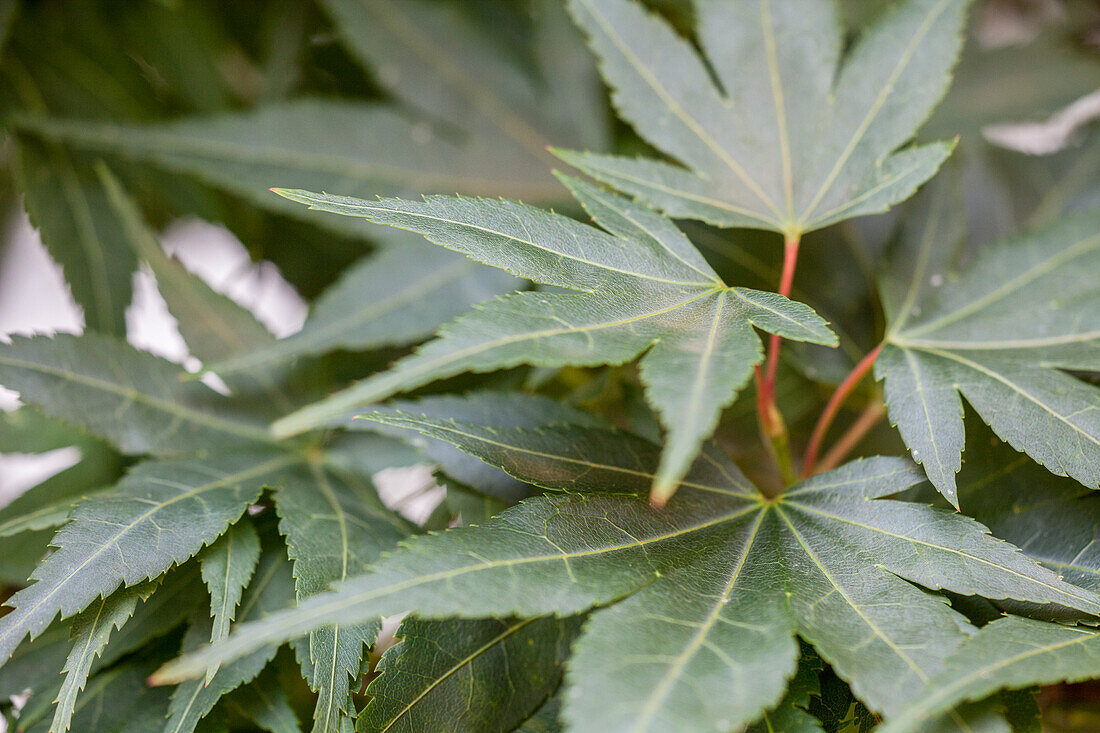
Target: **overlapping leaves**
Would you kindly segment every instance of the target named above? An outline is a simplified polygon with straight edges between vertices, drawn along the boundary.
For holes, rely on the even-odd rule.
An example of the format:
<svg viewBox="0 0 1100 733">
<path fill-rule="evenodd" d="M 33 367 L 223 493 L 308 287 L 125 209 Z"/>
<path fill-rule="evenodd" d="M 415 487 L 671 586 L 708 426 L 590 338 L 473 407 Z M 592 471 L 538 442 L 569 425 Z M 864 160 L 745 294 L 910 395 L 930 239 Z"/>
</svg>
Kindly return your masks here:
<svg viewBox="0 0 1100 733">
<path fill-rule="evenodd" d="M 418 231 L 436 243 L 538 283 L 573 290 L 579 294 L 522 293 L 488 302 L 443 328 L 439 337 L 391 369 L 277 422 L 276 431 L 287 435 L 310 428 L 350 409 L 463 371 L 488 371 L 524 363 L 545 366 L 616 364 L 644 354 L 639 365 L 649 398 L 668 430 L 666 448 L 654 484 L 654 500 L 663 503 L 675 490 L 703 440 L 711 434 L 722 408 L 730 403 L 763 353 L 752 326 L 796 340 L 835 345 L 836 338 L 813 310 L 773 293 L 726 286 L 682 233 L 660 215 L 578 180 L 563 179 L 603 230 L 514 202 L 432 197 L 418 203 L 392 198 L 376 202 L 300 191 L 281 191 L 282 195 L 315 208 Z"/>
<path fill-rule="evenodd" d="M 794 236 L 851 217 L 882 211 L 907 197 L 935 172 L 952 148 L 946 143 L 896 149 L 910 139 L 946 90 L 959 48 L 967 0 L 907 0 L 879 18 L 842 58 L 842 32 L 834 0 L 696 0 L 697 39 L 706 61 L 666 23 L 633 0 L 570 0 L 569 7 L 596 52 L 619 114 L 646 140 L 682 164 L 581 153 L 561 153 L 563 158 L 591 175 L 647 201 L 672 216 L 701 219 L 718 225 L 770 229 Z"/>
<path fill-rule="evenodd" d="M 535 50 L 533 64 L 526 64 L 495 37 L 492 26 L 477 23 L 459 3 L 418 0 L 328 0 L 322 4 L 335 21 L 342 41 L 399 104 L 318 98 L 273 102 L 248 112 L 198 116 L 169 123 L 149 124 L 79 121 L 34 117 L 19 123 L 30 134 L 86 150 L 114 154 L 194 176 L 249 199 L 253 204 L 298 217 L 300 210 L 266 194 L 271 185 L 338 190 L 360 195 L 461 191 L 473 195 L 510 195 L 533 201 L 557 201 L 562 195 L 549 173 L 553 158 L 546 150 L 550 145 L 605 147 L 607 128 L 593 65 L 560 5 L 551 0 L 539 0 L 526 40 Z M 362 234 L 360 223 L 330 219 L 330 224 Z"/>
<path fill-rule="evenodd" d="M 871 708 L 891 715 L 923 689 L 973 630 L 943 599 L 917 587 L 1072 607 L 1094 614 L 1100 609 L 1096 596 L 1059 579 L 967 518 L 927 506 L 885 499 L 922 479 L 909 463 L 882 457 L 858 462 L 799 484 L 773 503 L 756 492 L 729 461 L 713 450 L 698 458 L 676 497 L 660 512 L 625 490 L 646 490 L 658 463 L 657 448 L 640 439 L 596 428 L 564 426 L 526 432 L 390 413 L 377 418 L 443 438 L 530 482 L 575 493 L 530 499 L 484 525 L 416 539 L 373 565 L 372 571 L 294 609 L 243 628 L 224 643 L 177 662 L 161 673 L 163 679 L 199 674 L 207 667 L 340 618 L 348 622 L 409 609 L 425 618 L 566 615 L 619 600 L 593 613 L 570 659 L 564 716 L 574 730 L 710 728 L 738 728 L 780 701 L 798 657 L 795 633 L 810 642 Z"/>
<path fill-rule="evenodd" d="M 278 342 L 252 316 L 169 260 L 109 176 L 91 177 L 89 150 L 188 174 L 260 207 L 359 234 L 376 231 L 351 218 L 316 217 L 263 191 L 272 184 L 370 194 L 442 190 L 559 202 L 546 145 L 602 150 L 607 133 L 589 62 L 556 2 L 536 2 L 538 22 L 483 26 L 449 0 L 322 0 L 342 42 L 396 103 L 278 98 L 296 85 L 296 70 L 263 81 L 280 87 L 253 111 L 211 114 L 230 99 L 209 59 L 178 44 L 185 32 L 89 71 L 91 105 L 29 104 L 52 74 L 45 63 L 26 72 L 14 149 L 27 206 L 95 330 L 121 333 L 134 255 L 148 263 L 191 351 L 230 388 L 228 397 L 110 336 L 19 339 L 0 347 L 0 381 L 34 405 L 0 423 L 6 451 L 80 445 L 84 459 L 0 514 L 0 533 L 44 554 L 36 533 L 67 523 L 0 625 L 0 653 L 20 644 L 0 677 L 3 696 L 35 688 L 19 722 L 29 730 L 194 729 L 206 715 L 241 714 L 272 731 L 298 729 L 279 677 L 294 662 L 274 645 L 293 636 L 303 678 L 316 693 L 315 730 L 347 732 L 355 709 L 351 696 L 379 615 L 413 610 L 400 644 L 381 659 L 359 729 L 485 728 L 584 729 L 816 729 L 816 718 L 842 720 L 858 696 L 899 730 L 1003 724 L 998 690 L 1100 675 L 1095 629 L 1012 616 L 977 630 L 934 591 L 946 588 L 976 624 L 999 606 L 1078 620 L 1097 611 L 1097 389 L 1074 372 L 1096 371 L 1096 216 L 1068 220 L 990 249 L 957 275 L 950 257 L 955 223 L 935 201 L 907 218 L 914 226 L 883 285 L 891 325 L 879 363 L 893 419 L 936 487 L 1028 556 L 961 515 L 887 498 L 921 478 L 901 459 L 868 459 L 801 483 L 776 500 L 764 499 L 714 446 L 699 447 L 760 356 L 753 328 L 824 343 L 830 335 L 810 310 L 767 293 L 727 287 L 669 221 L 584 183 L 569 183 L 604 231 L 508 202 L 455 199 L 366 202 L 308 195 L 311 204 L 414 230 L 473 258 L 574 293 L 524 292 L 481 306 L 395 368 L 280 426 L 347 427 L 347 408 L 459 373 L 528 364 L 615 364 L 641 356 L 642 381 L 669 431 L 664 451 L 549 398 L 494 392 L 395 403 L 376 416 L 436 461 L 451 495 L 432 523 L 443 527 L 464 495 L 481 525 L 418 539 L 385 556 L 411 528 L 380 504 L 368 477 L 379 469 L 417 459 L 390 437 L 357 432 L 277 442 L 269 422 L 314 397 L 286 387 L 300 357 L 415 343 L 473 304 L 521 285 L 514 277 L 399 236 L 319 298 L 302 333 Z M 634 0 L 572 0 L 567 4 L 594 47 L 623 118 L 674 163 L 562 152 L 568 162 L 672 215 L 797 234 L 898 203 L 935 171 L 950 145 L 906 146 L 944 89 L 957 51 L 966 0 L 857 4 L 873 20 L 847 47 L 829 0 L 697 0 L 695 48 Z M 154 664 L 177 652 L 183 622 L 193 675 L 167 695 L 142 685 Z M 126 96 L 154 81 L 193 115 L 173 123 L 135 123 L 151 111 Z M 958 479 L 963 430 L 961 394 L 1001 436 L 1064 479 L 1001 447 L 986 451 L 981 420 L 967 419 L 968 467 Z M 102 89 L 119 90 L 117 120 L 93 123 Z M 300 37 L 302 5 L 286 4 L 272 14 Z M 571 492 L 527 499 L 491 521 L 486 516 L 535 491 L 532 485 Z M 642 498 L 655 483 L 661 500 L 684 485 L 663 513 Z M 9 439 L 19 427 L 49 436 L 38 444 Z M 839 690 L 837 711 L 822 711 L 829 678 Z M 1035 214 L 1057 211 L 1055 186 Z M 300 601 L 302 609 L 264 619 L 264 614 Z M 503 40 L 521 25 L 524 49 Z M 175 50 L 194 64 L 161 64 Z M 120 452 L 135 463 L 120 482 Z M 977 120 L 965 90 L 966 125 Z M 248 625 L 227 638 L 233 618 Z"/>
<path fill-rule="evenodd" d="M 391 465 L 394 440 L 353 435 L 328 449 L 272 441 L 265 426 L 271 410 L 291 405 L 281 372 L 230 375 L 228 383 L 238 394 L 226 396 L 187 376 L 182 368 L 106 335 L 18 338 L 0 347 L 0 383 L 19 389 L 22 400 L 97 433 L 131 456 L 147 456 L 111 487 L 82 486 L 83 495 L 55 494 L 50 486 L 32 488 L 23 504 L 38 508 L 21 523 L 8 523 L 8 533 L 65 523 L 52 540 L 54 551 L 32 572 L 29 585 L 6 601 L 11 610 L 0 618 L 0 666 L 27 637 L 44 639 L 54 618 L 72 619 L 74 633 L 52 729 L 60 731 L 77 719 L 85 697 L 100 687 L 96 657 L 129 644 L 130 629 L 150 637 L 168 631 L 183 618 L 162 611 L 153 623 L 141 612 L 177 592 L 179 582 L 153 588 L 166 572 L 198 555 L 211 600 L 196 611 L 185 644 L 192 647 L 225 637 L 231 620 L 288 605 L 295 597 L 283 542 L 269 531 L 262 557 L 258 538 L 244 512 L 271 486 L 300 596 L 308 595 L 361 570 L 411 529 L 379 502 L 364 466 Z M 250 314 L 168 260 L 114 180 L 104 172 L 102 184 L 135 251 L 151 263 L 190 347 L 205 358 L 232 358 L 243 351 L 271 344 L 272 338 Z M 342 731 L 354 712 L 348 705 L 351 678 L 358 675 L 368 629 L 337 625 L 316 632 L 302 650 L 303 673 L 319 693 L 316 731 Z M 275 646 L 244 662 L 212 670 L 205 681 L 175 690 L 169 710 L 171 731 L 190 731 L 224 694 L 256 676 L 275 652 Z M 95 440 L 61 422 L 55 431 L 96 454 Z M 289 592 L 265 591 L 278 566 L 286 570 Z M 152 595 L 131 622 L 137 600 Z M 193 583 L 185 587 L 193 598 L 203 591 Z M 38 416 L 40 426 L 54 431 L 48 419 Z"/>
<path fill-rule="evenodd" d="M 1100 520 L 1100 497 L 1072 479 L 1055 477 L 1023 455 L 1015 454 L 1010 446 L 989 440 L 987 428 L 968 425 L 969 458 L 959 477 L 959 501 L 996 532 L 1077 585 L 1096 591 L 1100 574 L 1100 559 L 1096 552 Z M 954 653 L 926 691 L 916 698 L 886 727 L 887 731 L 920 730 L 931 717 L 960 702 L 981 699 L 998 690 L 1091 679 L 1100 674 L 1100 635 L 1093 625 L 1049 624 L 1018 616 L 995 620 Z"/>
</svg>

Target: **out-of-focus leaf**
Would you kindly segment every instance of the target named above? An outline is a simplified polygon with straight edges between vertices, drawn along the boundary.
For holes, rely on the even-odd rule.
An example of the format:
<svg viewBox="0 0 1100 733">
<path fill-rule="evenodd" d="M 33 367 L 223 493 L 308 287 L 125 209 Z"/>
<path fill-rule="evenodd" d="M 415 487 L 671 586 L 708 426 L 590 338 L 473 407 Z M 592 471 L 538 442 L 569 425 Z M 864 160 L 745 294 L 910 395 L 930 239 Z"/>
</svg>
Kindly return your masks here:
<svg viewBox="0 0 1100 733">
<path fill-rule="evenodd" d="M 786 694 L 776 707 L 766 712 L 761 720 L 748 727 L 748 733 L 772 733 L 776 731 L 786 731 L 790 733 L 816 733 L 823 730 L 819 721 L 808 711 L 811 698 L 820 693 L 819 677 L 822 667 L 821 659 L 811 651 L 804 649 L 796 672 L 788 683 Z"/>
<path fill-rule="evenodd" d="M 114 482 L 121 473 L 122 465 L 117 452 L 104 442 L 76 426 L 44 415 L 32 407 L 24 407 L 18 410 L 0 414 L 0 452 L 39 453 L 66 448 L 74 448 L 79 451 L 79 460 L 73 465 L 57 473 L 34 486 L 0 510 L 0 538 L 18 533 L 55 527 L 65 520 L 72 506 L 80 496 Z M 45 549 L 47 537 L 35 544 Z M 29 573 L 29 567 L 19 580 L 24 580 Z M 35 539 L 21 538 L 25 542 L 35 543 Z M 8 566 L 3 560 L 0 565 Z"/>
<path fill-rule="evenodd" d="M 562 705 L 561 697 L 559 693 L 546 702 L 521 726 L 517 729 L 517 733 L 560 733 L 564 729 L 559 719 Z"/>
<path fill-rule="evenodd" d="M 54 260 L 61 266 L 74 298 L 83 309 L 85 325 L 92 330 L 119 335 L 126 334 L 125 310 L 130 305 L 132 273 L 136 267 L 136 260 L 125 244 L 121 225 L 108 203 L 106 192 L 88 166 L 74 162 L 73 155 L 58 145 L 20 136 L 15 145 L 15 174 L 31 221 L 38 228 L 44 244 Z"/>
<path fill-rule="evenodd" d="M 133 663 L 115 667 L 92 677 L 76 704 L 71 724 L 74 731 L 93 731 L 107 733 L 146 733 L 160 728 L 163 724 L 168 701 L 168 690 L 149 687 L 144 683 L 154 664 Z M 34 724 L 27 723 L 26 733 L 47 733 L 51 722 L 47 717 Z"/>
<path fill-rule="evenodd" d="M 985 427 L 968 429 L 967 461 L 958 477 L 960 505 L 1000 537 L 1018 546 L 1026 553 L 1077 586 L 1100 592 L 1100 496 L 1083 487 L 1076 480 L 1053 476 L 1042 467 L 991 436 Z"/>
<path fill-rule="evenodd" d="M 304 212 L 267 192 L 272 185 L 356 192 L 363 196 L 428 191 L 461 191 L 481 195 L 508 194 L 535 200 L 562 198 L 542 163 L 537 180 L 531 180 L 531 172 L 497 166 L 493 148 L 483 143 L 476 147 L 458 143 L 427 122 L 411 120 L 408 115 L 381 104 L 342 100 L 305 99 L 269 104 L 252 111 L 146 125 L 113 122 L 95 123 L 38 118 L 20 121 L 21 131 L 95 152 L 121 154 L 127 159 L 148 162 L 171 171 L 188 174 L 250 200 L 252 204 L 301 218 Z M 358 236 L 372 230 L 360 223 L 324 218 L 313 222 Z"/>
<path fill-rule="evenodd" d="M 274 670 L 269 666 L 253 681 L 230 694 L 226 701 L 229 706 L 260 727 L 272 733 L 302 733 L 298 719 L 290 704 L 287 694 Z"/>
<path fill-rule="evenodd" d="M 497 270 L 484 268 L 464 257 L 440 248 L 425 246 L 419 238 L 403 237 L 401 243 L 393 245 L 349 268 L 333 286 L 319 297 L 301 331 L 283 339 L 266 343 L 215 360 L 208 368 L 224 379 L 234 379 L 237 375 L 264 372 L 301 357 L 315 355 L 338 349 L 363 350 L 387 346 L 402 346 L 426 338 L 443 323 L 465 312 L 474 304 L 520 288 L 523 282 Z"/>
<path fill-rule="evenodd" d="M 969 147 L 986 147 L 980 136 L 983 127 L 991 124 L 1026 121 L 1051 114 L 1100 86 L 1100 58 L 1076 48 L 1056 33 L 1049 30 L 1033 42 L 986 48 L 974 37 L 964 48 L 951 88 L 918 136 L 927 141 L 960 135 L 963 150 Z"/>
<path fill-rule="evenodd" d="M 39 405 L 45 413 L 79 424 L 117 444 L 125 453 L 174 452 L 223 446 L 227 441 L 269 443 L 271 437 L 255 417 L 234 415 L 227 400 L 200 382 L 182 380 L 183 368 L 109 336 L 87 333 L 79 337 L 61 334 L 53 337 L 12 337 L 11 344 L 0 344 L 0 385 L 19 391 L 24 402 Z"/>
<path fill-rule="evenodd" d="M 142 219 L 141 213 L 127 195 L 114 175 L 104 166 L 98 166 L 97 171 L 108 198 L 110 207 L 121 226 L 125 240 L 136 256 L 148 264 L 156 277 L 158 289 L 176 320 L 181 334 L 193 354 L 204 361 L 225 359 L 274 343 L 274 338 L 251 313 L 225 296 L 216 292 L 200 279 L 169 258 Z M 290 408 L 290 401 L 277 387 L 281 374 L 270 369 L 263 372 L 241 376 L 228 376 L 222 379 L 232 388 L 266 395 L 284 409 Z"/>
</svg>

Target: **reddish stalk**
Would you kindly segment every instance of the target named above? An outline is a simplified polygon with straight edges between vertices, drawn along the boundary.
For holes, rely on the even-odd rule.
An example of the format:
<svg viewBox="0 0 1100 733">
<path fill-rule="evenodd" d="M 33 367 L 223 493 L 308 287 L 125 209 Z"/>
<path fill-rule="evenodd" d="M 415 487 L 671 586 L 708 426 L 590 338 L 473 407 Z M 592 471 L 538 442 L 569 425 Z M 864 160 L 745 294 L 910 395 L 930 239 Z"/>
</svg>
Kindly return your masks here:
<svg viewBox="0 0 1100 733">
<path fill-rule="evenodd" d="M 882 348 L 881 343 L 863 358 L 849 374 L 833 393 L 815 426 L 805 452 L 803 460 L 802 476 L 807 477 L 813 475 L 822 443 L 828 430 L 844 402 L 865 375 L 869 372 Z"/>
<path fill-rule="evenodd" d="M 871 429 L 881 421 L 886 414 L 886 408 L 880 400 L 876 399 L 869 404 L 855 421 L 826 453 L 817 466 L 817 473 L 823 473 L 839 466 L 862 440 Z"/>
<path fill-rule="evenodd" d="M 789 485 L 796 478 L 791 461 L 787 430 L 782 416 L 775 402 L 775 387 L 781 339 L 778 335 L 772 335 L 769 339 L 766 360 L 764 368 L 757 366 L 755 370 L 755 380 L 757 392 L 757 410 L 759 426 L 784 479 Z M 799 235 L 787 235 L 785 239 L 784 260 L 778 293 L 788 298 L 792 288 L 799 248 L 800 240 Z"/>
<path fill-rule="evenodd" d="M 800 235 L 786 235 L 784 249 L 784 260 L 778 293 L 789 298 L 792 290 L 800 243 Z M 773 400 L 780 349 L 781 338 L 777 335 L 770 335 L 764 381 L 769 401 Z"/>
</svg>

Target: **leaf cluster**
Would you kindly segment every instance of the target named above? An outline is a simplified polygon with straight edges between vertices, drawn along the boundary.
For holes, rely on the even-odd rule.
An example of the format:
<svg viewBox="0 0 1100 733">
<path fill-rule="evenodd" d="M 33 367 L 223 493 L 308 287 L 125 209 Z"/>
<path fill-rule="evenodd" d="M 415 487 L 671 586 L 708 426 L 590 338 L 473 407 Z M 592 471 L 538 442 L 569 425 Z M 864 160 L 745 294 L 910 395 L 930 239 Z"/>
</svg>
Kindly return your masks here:
<svg viewBox="0 0 1100 733">
<path fill-rule="evenodd" d="M 1096 19 L 1073 4 L 1059 21 L 1016 18 L 1033 36 L 990 44 L 1005 4 L 956 0 L 503 0 L 291 0 L 251 4 L 72 1 L 61 4 L 0 1 L 0 90 L 5 140 L 0 197 L 21 205 L 84 316 L 80 333 L 11 334 L 0 339 L 0 380 L 23 404 L 0 415 L 0 452 L 71 456 L 71 463 L 0 509 L 0 711 L 11 731 L 677 731 L 1035 731 L 1040 724 L 1039 686 L 1100 679 L 1100 289 L 1100 135 L 1083 122 L 1054 154 L 1027 155 L 999 146 L 998 125 L 1047 118 L 1100 84 L 1100 60 L 1084 43 Z M 221 223 L 311 302 L 303 327 L 284 337 L 167 253 L 157 230 L 185 216 Z M 126 319 L 137 269 L 151 273 L 190 355 L 179 364 L 132 345 Z M 392 491 L 427 466 L 432 480 L 409 500 Z"/>
</svg>

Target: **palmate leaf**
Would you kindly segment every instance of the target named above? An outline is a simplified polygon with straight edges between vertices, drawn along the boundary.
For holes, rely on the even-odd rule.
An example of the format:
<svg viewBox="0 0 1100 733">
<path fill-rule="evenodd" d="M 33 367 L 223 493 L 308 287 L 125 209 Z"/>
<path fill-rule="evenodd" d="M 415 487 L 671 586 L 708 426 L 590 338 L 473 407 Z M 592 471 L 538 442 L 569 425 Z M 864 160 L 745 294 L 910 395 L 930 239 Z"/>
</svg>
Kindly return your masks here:
<svg viewBox="0 0 1100 733">
<path fill-rule="evenodd" d="M 7 660 L 26 635 L 37 636 L 59 612 L 65 618 L 85 609 L 98 598 L 111 594 L 119 585 L 130 586 L 154 578 L 192 556 L 223 533 L 260 494 L 265 482 L 300 458 L 292 454 L 238 447 L 202 458 L 142 463 L 107 493 L 83 502 L 73 511 L 72 521 L 62 528 L 51 543 L 57 548 L 31 575 L 32 584 L 5 601 L 13 610 L 0 619 L 0 664 Z"/>
<path fill-rule="evenodd" d="M 878 729 L 884 733 L 899 733 L 923 730 L 927 721 L 962 701 L 979 700 L 1001 689 L 1014 689 L 1063 681 L 1076 682 L 1095 678 L 1100 672 L 1100 632 L 1096 628 L 1049 623 L 1010 615 L 989 624 L 948 658 L 944 669 L 932 682 L 927 691 L 902 709 L 896 717 Z"/>
<path fill-rule="evenodd" d="M 580 291 L 573 294 L 521 293 L 489 302 L 444 327 L 438 338 L 385 372 L 278 421 L 273 427 L 282 436 L 302 431 L 353 408 L 446 377 L 468 371 L 489 371 L 525 363 L 543 366 L 617 364 L 638 357 L 647 397 L 668 430 L 666 450 L 652 490 L 655 502 L 663 503 L 673 492 L 706 437 L 762 356 L 761 344 L 752 326 L 793 339 L 833 345 L 837 339 L 812 309 L 773 293 L 726 286 L 673 223 L 645 208 L 575 179 L 562 179 L 605 231 L 515 202 L 436 197 L 417 202 L 390 199 L 375 202 L 297 191 L 280 193 L 318 209 L 360 217 L 423 233 L 429 240 L 538 283 Z"/>
<path fill-rule="evenodd" d="M 173 663 L 157 674 L 162 681 L 201 674 L 206 667 L 339 619 L 346 622 L 409 610 L 425 618 L 566 615 L 619 601 L 592 614 L 573 650 L 564 715 L 575 730 L 737 729 L 779 702 L 798 659 L 795 633 L 810 643 L 873 709 L 891 715 L 920 691 L 973 629 L 939 597 L 917 587 L 1075 607 L 1094 613 L 1100 609 L 1096 597 L 1034 564 L 1013 547 L 990 537 L 982 525 L 952 512 L 883 498 L 922 480 L 913 466 L 899 459 L 866 459 L 798 484 L 773 502 L 756 493 L 730 462 L 710 453 L 699 459 L 675 498 L 664 510 L 655 510 L 635 495 L 607 492 L 627 478 L 647 486 L 657 465 L 658 448 L 611 431 L 567 426 L 531 431 L 498 430 L 405 415 L 399 423 L 442 437 L 532 483 L 578 493 L 531 498 L 483 525 L 417 538 L 373 565 L 371 573 L 230 636 L 226 642 Z"/>
<path fill-rule="evenodd" d="M 0 343 L 0 385 L 19 391 L 24 401 L 38 405 L 46 413 L 77 424 L 109 440 L 128 453 L 166 453 L 224 446 L 228 442 L 272 442 L 261 420 L 232 408 L 225 398 L 199 382 L 182 382 L 183 370 L 180 366 L 134 348 L 120 339 L 88 332 L 78 337 L 64 334 L 29 338 L 13 336 L 10 344 Z"/>
<path fill-rule="evenodd" d="M 334 583 L 359 574 L 385 550 L 391 549 L 410 529 L 381 503 L 370 484 L 348 475 L 339 476 L 314 463 L 289 469 L 277 479 L 275 498 L 280 530 L 286 538 L 290 557 L 293 561 L 297 598 L 303 599 L 326 590 Z M 358 675 L 364 646 L 373 639 L 378 629 L 374 623 L 338 623 L 311 633 L 308 643 L 299 647 L 298 654 L 305 678 L 318 695 L 314 717 L 314 733 L 339 733 L 351 712 L 347 707 L 352 678 Z"/>
<path fill-rule="evenodd" d="M 562 158 L 586 172 L 677 217 L 701 219 L 718 225 L 769 229 L 792 236 L 852 217 L 881 211 L 906 198 L 936 171 L 952 147 L 941 143 L 896 149 L 910 139 L 946 90 L 960 45 L 967 0 L 907 0 L 879 19 L 841 60 L 842 33 L 834 0 L 696 0 L 697 36 L 706 60 L 663 21 L 632 0 L 570 0 L 569 7 L 602 62 L 600 67 L 619 113 L 645 139 L 686 167 L 650 160 L 562 152 Z"/>
<path fill-rule="evenodd" d="M 955 473 L 959 470 L 964 440 L 961 394 L 997 435 L 1058 475 L 1072 477 L 1093 490 L 1100 485 L 1100 389 L 1059 370 L 1100 370 L 1100 310 L 1094 275 L 1100 268 L 1100 214 L 1081 214 L 984 249 L 964 272 L 955 274 L 950 266 L 959 225 L 944 200 L 952 194 L 944 187 L 932 192 L 917 225 L 903 233 L 902 246 L 882 284 L 883 299 L 890 321 L 883 349 L 875 365 L 876 378 L 885 380 L 885 395 L 890 415 L 916 460 L 922 463 L 932 483 L 953 503 L 957 503 Z"/>
<path fill-rule="evenodd" d="M 224 379 L 233 379 L 236 375 L 261 373 L 300 357 L 317 355 L 338 349 L 363 350 L 387 346 L 401 346 L 421 340 L 430 335 L 444 322 L 461 314 L 474 304 L 520 288 L 522 282 L 502 272 L 481 267 L 465 258 L 442 249 L 428 246 L 417 238 L 405 235 L 378 254 L 367 258 L 347 270 L 337 283 L 319 297 L 302 329 L 291 336 L 212 361 L 207 367 Z"/>
<path fill-rule="evenodd" d="M 357 720 L 357 731 L 363 733 L 372 731 L 481 730 L 511 730 L 530 715 L 557 687 L 569 648 L 580 629 L 581 617 L 561 619 L 545 617 L 526 619 L 427 621 L 411 618 L 404 621 L 397 635 L 403 640 L 384 654 L 376 670 L 381 673 L 366 690 L 373 698 Z"/>
</svg>

